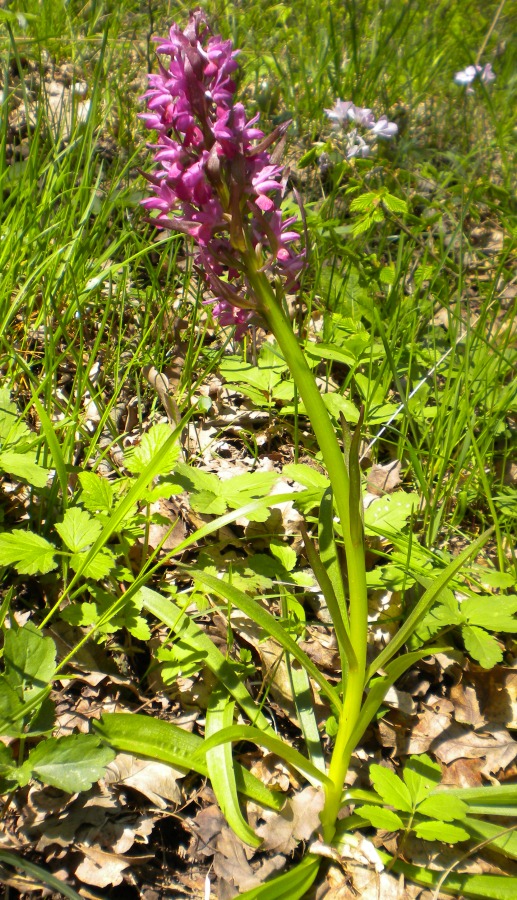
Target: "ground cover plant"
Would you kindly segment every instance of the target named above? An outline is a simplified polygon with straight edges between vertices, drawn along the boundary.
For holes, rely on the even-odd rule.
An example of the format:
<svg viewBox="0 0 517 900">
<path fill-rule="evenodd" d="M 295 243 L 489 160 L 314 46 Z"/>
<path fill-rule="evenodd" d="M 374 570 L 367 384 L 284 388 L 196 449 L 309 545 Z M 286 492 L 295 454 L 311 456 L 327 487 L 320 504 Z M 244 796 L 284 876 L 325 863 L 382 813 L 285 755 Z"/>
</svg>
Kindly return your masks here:
<svg viewBox="0 0 517 900">
<path fill-rule="evenodd" d="M 0 459 L 3 518 L 0 535 L 2 655 L 0 681 L 2 823 L 1 874 L 10 897 L 41 890 L 75 896 L 353 897 L 515 897 L 515 619 L 515 212 L 513 195 L 515 70 L 507 4 L 471 5 L 469 20 L 463 5 L 372 3 L 205 5 L 203 12 L 164 5 L 19 3 L 0 10 L 3 46 Z"/>
</svg>

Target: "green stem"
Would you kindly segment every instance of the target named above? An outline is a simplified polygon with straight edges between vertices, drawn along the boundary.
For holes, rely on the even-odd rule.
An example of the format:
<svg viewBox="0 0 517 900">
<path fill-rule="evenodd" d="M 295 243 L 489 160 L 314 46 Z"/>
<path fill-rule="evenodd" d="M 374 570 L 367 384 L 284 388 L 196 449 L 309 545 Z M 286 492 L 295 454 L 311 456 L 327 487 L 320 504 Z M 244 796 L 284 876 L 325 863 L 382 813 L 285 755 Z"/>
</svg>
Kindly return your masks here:
<svg viewBox="0 0 517 900">
<path fill-rule="evenodd" d="M 367 594 L 362 530 L 351 517 L 359 517 L 359 510 L 350 508 L 350 479 L 345 460 L 325 404 L 289 321 L 265 274 L 257 270 L 256 258 L 249 253 L 247 275 L 259 304 L 259 309 L 281 348 L 303 402 L 320 448 L 333 491 L 334 499 L 342 530 L 346 556 L 349 594 L 349 627 L 350 639 L 355 655 L 355 664 L 350 666 L 344 690 L 343 706 L 329 771 L 332 787 L 326 788 L 326 802 L 321 816 L 324 838 L 327 842 L 331 841 L 335 831 L 335 824 L 341 803 L 341 796 L 353 748 L 349 742 L 360 712 L 365 679 L 367 635 Z M 337 632 L 343 623 L 339 622 Z"/>
</svg>

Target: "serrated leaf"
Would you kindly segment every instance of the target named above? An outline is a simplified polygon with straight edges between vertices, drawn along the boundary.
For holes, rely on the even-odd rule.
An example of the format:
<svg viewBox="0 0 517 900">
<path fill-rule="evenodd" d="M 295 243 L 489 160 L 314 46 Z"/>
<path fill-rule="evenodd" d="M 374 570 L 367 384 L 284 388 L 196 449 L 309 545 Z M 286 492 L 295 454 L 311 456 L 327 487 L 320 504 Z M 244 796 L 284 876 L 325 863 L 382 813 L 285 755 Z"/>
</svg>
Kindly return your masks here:
<svg viewBox="0 0 517 900">
<path fill-rule="evenodd" d="M 20 478 L 34 486 L 42 488 L 46 486 L 48 475 L 48 470 L 39 465 L 31 459 L 31 450 L 27 453 L 20 453 L 10 450 L 6 450 L 0 453 L 0 468 L 16 478 Z"/>
<path fill-rule="evenodd" d="M 171 436 L 172 432 L 171 426 L 166 423 L 159 423 L 151 427 L 148 432 L 144 434 L 138 447 L 129 449 L 125 455 L 125 465 L 132 473 L 140 473 L 154 460 L 160 460 L 160 473 L 166 475 L 173 471 L 180 454 L 180 446 L 178 441 L 164 451 L 164 446 Z"/>
<path fill-rule="evenodd" d="M 106 479 L 92 472 L 81 472 L 78 477 L 82 490 L 79 498 L 82 505 L 88 510 L 92 512 L 108 512 L 112 509 L 114 492 L 111 483 Z"/>
<path fill-rule="evenodd" d="M 373 827 L 389 831 L 397 831 L 404 828 L 404 823 L 396 813 L 388 809 L 381 807 L 366 805 L 355 808 L 355 813 L 370 822 Z"/>
<path fill-rule="evenodd" d="M 469 839 L 470 835 L 465 829 L 455 825 L 439 821 L 426 821 L 415 824 L 413 829 L 418 837 L 430 841 L 439 841 L 450 844 Z"/>
<path fill-rule="evenodd" d="M 332 417 L 339 422 L 341 413 L 345 417 L 346 421 L 351 424 L 357 424 L 359 420 L 359 412 L 351 401 L 336 392 L 327 392 L 322 395 L 324 403 Z"/>
<path fill-rule="evenodd" d="M 387 192 L 385 192 L 382 197 L 382 200 L 385 205 L 390 211 L 398 213 L 407 213 L 407 205 L 406 201 L 391 194 Z"/>
<path fill-rule="evenodd" d="M 286 571 L 290 572 L 295 568 L 298 557 L 294 549 L 287 544 L 283 544 L 271 543 L 269 549 L 272 555 L 279 561 Z"/>
<path fill-rule="evenodd" d="M 472 658 L 478 661 L 483 668 L 489 669 L 501 661 L 503 656 L 501 648 L 495 638 L 481 628 L 469 625 L 462 626 L 462 635 L 465 645 L 466 650 Z"/>
<path fill-rule="evenodd" d="M 46 687 L 54 674 L 56 662 L 56 647 L 51 637 L 45 637 L 31 622 L 18 629 L 7 629 L 4 634 L 4 656 L 7 681 L 18 693 L 21 698 L 26 700 L 33 694 Z"/>
<path fill-rule="evenodd" d="M 420 814 L 425 815 L 431 818 L 449 822 L 464 818 L 468 810 L 467 804 L 456 797 L 448 797 L 446 791 L 442 794 L 436 794 L 425 799 L 419 805 L 417 811 Z"/>
<path fill-rule="evenodd" d="M 386 805 L 391 806 L 400 811 L 409 812 L 413 811 L 413 806 L 410 791 L 406 785 L 395 773 L 388 769 L 374 763 L 370 768 L 370 778 L 376 791 L 382 798 Z"/>
<path fill-rule="evenodd" d="M 507 589 L 514 587 L 516 584 L 516 578 L 511 572 L 503 572 L 493 569 L 488 569 L 483 566 L 472 566 L 472 570 L 476 575 L 480 582 L 494 588 Z"/>
<path fill-rule="evenodd" d="M 517 598 L 513 596 L 505 597 L 483 596 L 481 597 L 471 597 L 463 601 L 461 609 L 469 625 L 479 626 L 494 632 L 500 632 L 513 633 L 517 632 Z"/>
<path fill-rule="evenodd" d="M 378 195 L 372 192 L 367 192 L 352 199 L 350 203 L 350 209 L 352 212 L 357 211 L 365 211 L 373 207 L 373 205 L 378 201 Z"/>
<path fill-rule="evenodd" d="M 149 503 L 152 503 L 160 499 L 169 499 L 173 496 L 181 494 L 184 489 L 182 485 L 179 484 L 173 474 L 170 478 L 160 478 L 157 482 L 148 492 L 146 496 Z"/>
<path fill-rule="evenodd" d="M 32 575 L 39 573 L 44 575 L 56 568 L 57 564 L 54 558 L 56 547 L 44 538 L 34 533 L 18 530 L 11 533 L 0 534 L 0 566 L 13 565 L 18 573 Z"/>
<path fill-rule="evenodd" d="M 97 553 L 90 561 L 82 571 L 82 577 L 98 580 L 105 578 L 112 570 L 115 566 L 115 560 L 111 551 L 105 548 Z M 74 571 L 78 571 L 83 566 L 84 560 L 88 557 L 89 550 L 85 550 L 73 554 L 70 559 L 70 566 Z"/>
<path fill-rule="evenodd" d="M 88 512 L 78 507 L 72 507 L 66 511 L 62 523 L 57 523 L 55 527 L 66 546 L 73 553 L 78 553 L 93 544 L 102 531 L 102 524 L 94 519 Z"/>
<path fill-rule="evenodd" d="M 114 759 L 115 755 L 112 749 L 101 744 L 98 737 L 92 735 L 78 734 L 57 738 L 50 738 L 41 742 L 29 754 L 27 761 L 34 775 L 42 782 L 69 793 L 87 790 L 104 775 L 106 765 Z"/>
<path fill-rule="evenodd" d="M 436 763 L 432 761 L 430 757 L 425 754 L 417 756 L 412 756 L 407 762 L 404 768 L 403 775 L 403 779 L 409 790 L 411 795 L 413 805 L 415 806 L 422 802 L 434 789 L 440 782 L 442 777 L 442 772 L 440 766 Z"/>
<path fill-rule="evenodd" d="M 144 617 L 137 615 L 125 620 L 126 627 L 130 634 L 138 640 L 145 641 L 149 641 L 151 637 L 151 632 L 148 623 Z"/>
</svg>

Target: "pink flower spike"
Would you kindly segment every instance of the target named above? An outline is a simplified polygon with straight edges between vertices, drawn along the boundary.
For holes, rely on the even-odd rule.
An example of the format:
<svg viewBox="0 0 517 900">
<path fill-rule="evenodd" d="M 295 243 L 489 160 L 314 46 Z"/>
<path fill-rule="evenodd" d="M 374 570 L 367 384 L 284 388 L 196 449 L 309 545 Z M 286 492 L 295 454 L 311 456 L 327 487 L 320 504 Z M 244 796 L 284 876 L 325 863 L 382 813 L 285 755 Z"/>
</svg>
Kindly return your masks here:
<svg viewBox="0 0 517 900">
<path fill-rule="evenodd" d="M 144 207 L 157 213 L 153 221 L 157 226 L 189 235 L 195 244 L 194 262 L 204 276 L 217 300 L 214 313 L 221 323 L 235 325 L 240 336 L 244 333 L 252 314 L 260 305 L 247 278 L 247 267 L 258 265 L 278 285 L 292 285 L 305 262 L 304 253 L 295 249 L 294 242 L 300 241 L 297 231 L 288 231 L 293 219 L 283 220 L 280 205 L 285 183 L 282 167 L 273 163 L 268 151 L 271 144 L 285 133 L 289 123 L 284 123 L 266 137 L 257 126 L 258 116 L 247 121 L 244 105 L 234 102 L 237 51 L 233 50 L 231 42 L 211 35 L 202 10 L 193 11 L 183 32 L 174 24 L 167 39 L 158 41 L 158 54 L 166 58 L 157 72 L 149 76 L 149 88 L 144 96 L 149 110 L 141 117 L 147 127 L 157 132 L 157 141 L 151 148 L 154 152 L 155 172 L 146 176 L 153 196 L 143 202 Z"/>
</svg>

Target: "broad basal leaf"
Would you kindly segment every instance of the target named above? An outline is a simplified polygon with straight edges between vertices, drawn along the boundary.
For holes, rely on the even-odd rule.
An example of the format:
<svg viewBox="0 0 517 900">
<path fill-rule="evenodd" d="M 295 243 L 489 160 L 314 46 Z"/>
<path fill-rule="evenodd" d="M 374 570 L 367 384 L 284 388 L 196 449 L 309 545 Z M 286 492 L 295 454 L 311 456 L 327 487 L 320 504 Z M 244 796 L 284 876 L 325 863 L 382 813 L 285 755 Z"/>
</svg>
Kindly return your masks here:
<svg viewBox="0 0 517 900">
<path fill-rule="evenodd" d="M 56 568 L 57 564 L 54 558 L 56 547 L 44 538 L 34 533 L 18 530 L 11 533 L 0 534 L 0 566 L 13 565 L 19 574 L 33 575 L 38 573 L 45 574 Z"/>
<path fill-rule="evenodd" d="M 105 766 L 114 759 L 115 754 L 112 749 L 101 744 L 98 738 L 93 735 L 76 734 L 58 738 L 50 738 L 41 742 L 29 754 L 28 763 L 34 776 L 44 783 L 69 793 L 87 790 L 104 775 Z"/>
</svg>

